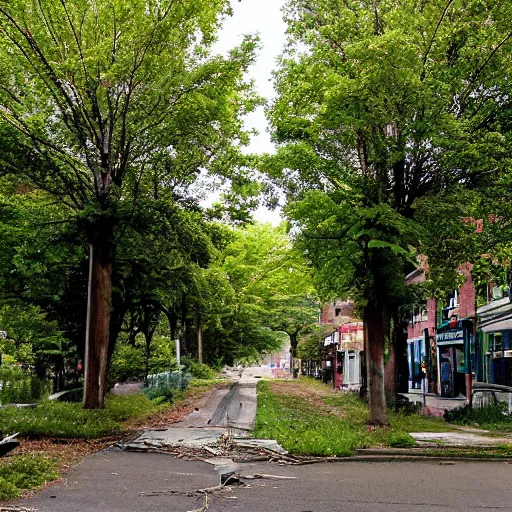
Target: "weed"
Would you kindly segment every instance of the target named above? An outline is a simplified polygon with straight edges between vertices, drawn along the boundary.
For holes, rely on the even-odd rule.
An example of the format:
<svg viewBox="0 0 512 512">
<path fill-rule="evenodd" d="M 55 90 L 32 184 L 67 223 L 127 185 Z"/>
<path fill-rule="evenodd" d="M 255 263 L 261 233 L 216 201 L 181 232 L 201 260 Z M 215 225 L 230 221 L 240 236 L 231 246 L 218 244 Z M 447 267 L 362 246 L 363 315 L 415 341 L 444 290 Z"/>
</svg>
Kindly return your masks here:
<svg viewBox="0 0 512 512">
<path fill-rule="evenodd" d="M 45 436 L 71 438 L 98 438 L 122 433 L 122 422 L 132 418 L 146 416 L 159 410 L 162 406 L 151 400 L 141 393 L 131 395 L 119 396 L 111 396 L 107 398 L 105 410 L 84 410 L 81 404 L 60 402 L 46 402 L 35 408 L 23 408 L 5 407 L 0 409 L 0 431 L 7 433 L 19 432 L 23 435 L 34 437 L 40 437 Z"/>
<path fill-rule="evenodd" d="M 506 415 L 507 407 L 505 404 L 500 403 L 478 408 L 471 408 L 467 405 L 462 406 L 445 413 L 445 419 L 450 422 L 457 424 L 468 425 L 489 430 L 508 432 L 512 432 L 512 415 Z"/>
<path fill-rule="evenodd" d="M 399 433 L 394 433 L 389 435 L 387 444 L 392 447 L 403 448 L 407 448 L 412 447 L 416 445 L 414 438 L 410 435 L 402 432 L 397 432 Z"/>
<path fill-rule="evenodd" d="M 55 470 L 57 465 L 57 461 L 38 455 L 24 455 L 5 458 L 0 463 L 0 499 L 13 499 L 19 497 L 23 490 L 33 489 L 42 485 L 59 477 Z"/>
<path fill-rule="evenodd" d="M 286 449 L 295 454 L 327 456 L 331 455 L 344 456 L 351 455 L 355 449 L 377 446 L 398 446 L 409 447 L 415 444 L 409 432 L 434 431 L 446 431 L 453 430 L 442 419 L 425 417 L 417 414 L 411 414 L 388 412 L 389 427 L 380 429 L 368 429 L 367 424 L 369 416 L 368 404 L 355 393 L 333 393 L 324 385 L 304 380 L 278 383 L 283 393 L 274 391 L 268 381 L 258 382 L 258 406 L 254 436 L 275 439 Z"/>
</svg>

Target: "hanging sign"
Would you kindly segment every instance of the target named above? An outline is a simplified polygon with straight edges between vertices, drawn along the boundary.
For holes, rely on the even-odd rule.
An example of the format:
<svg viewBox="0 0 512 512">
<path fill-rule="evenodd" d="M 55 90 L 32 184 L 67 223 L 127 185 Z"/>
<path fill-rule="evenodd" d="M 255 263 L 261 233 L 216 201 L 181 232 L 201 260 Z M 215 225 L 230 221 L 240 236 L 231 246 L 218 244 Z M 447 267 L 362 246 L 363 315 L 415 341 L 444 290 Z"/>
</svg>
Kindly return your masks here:
<svg viewBox="0 0 512 512">
<path fill-rule="evenodd" d="M 463 332 L 462 329 L 448 330 L 444 332 L 436 334 L 436 342 L 437 346 L 449 345 L 453 345 L 464 344 Z"/>
</svg>

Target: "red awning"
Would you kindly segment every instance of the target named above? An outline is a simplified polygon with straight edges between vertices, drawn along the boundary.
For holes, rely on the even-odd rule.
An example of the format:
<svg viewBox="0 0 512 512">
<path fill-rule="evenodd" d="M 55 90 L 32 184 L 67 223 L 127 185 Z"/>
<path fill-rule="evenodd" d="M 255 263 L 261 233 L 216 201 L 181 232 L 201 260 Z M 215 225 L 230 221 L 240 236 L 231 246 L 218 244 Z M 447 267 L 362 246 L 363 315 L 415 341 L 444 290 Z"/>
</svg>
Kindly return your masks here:
<svg viewBox="0 0 512 512">
<path fill-rule="evenodd" d="M 363 322 L 350 322 L 352 323 L 348 323 L 344 324 L 340 327 L 338 329 L 340 333 L 354 333 L 358 331 L 362 331 L 363 329 Z"/>
</svg>

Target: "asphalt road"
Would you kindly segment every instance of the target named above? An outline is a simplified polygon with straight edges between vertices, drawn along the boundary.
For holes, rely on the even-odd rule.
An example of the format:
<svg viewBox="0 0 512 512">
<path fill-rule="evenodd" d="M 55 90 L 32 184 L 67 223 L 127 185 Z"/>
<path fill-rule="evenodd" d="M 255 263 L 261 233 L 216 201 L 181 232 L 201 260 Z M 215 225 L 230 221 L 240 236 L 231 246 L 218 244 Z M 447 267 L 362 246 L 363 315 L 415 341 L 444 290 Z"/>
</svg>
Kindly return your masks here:
<svg viewBox="0 0 512 512">
<path fill-rule="evenodd" d="M 246 480 L 250 487 L 232 487 L 232 491 L 211 497 L 208 512 L 230 511 L 259 512 L 325 512 L 346 511 L 363 512 L 432 510 L 437 512 L 487 510 L 512 510 L 512 466 L 501 463 L 457 463 L 453 465 L 441 465 L 435 462 L 409 463 L 368 463 L 347 462 L 296 466 L 283 466 L 267 463 L 241 464 L 239 471 L 242 475 L 266 474 L 295 477 L 291 479 L 274 479 Z M 205 499 L 187 495 L 195 490 L 217 485 L 220 478 L 214 467 L 204 462 L 184 461 L 162 454 L 107 451 L 94 454 L 68 472 L 64 480 L 18 504 L 25 507 L 35 508 L 42 512 L 143 512 L 185 512 L 200 509 Z M 141 494 L 156 491 L 178 491 L 178 494 L 147 496 Z"/>
</svg>

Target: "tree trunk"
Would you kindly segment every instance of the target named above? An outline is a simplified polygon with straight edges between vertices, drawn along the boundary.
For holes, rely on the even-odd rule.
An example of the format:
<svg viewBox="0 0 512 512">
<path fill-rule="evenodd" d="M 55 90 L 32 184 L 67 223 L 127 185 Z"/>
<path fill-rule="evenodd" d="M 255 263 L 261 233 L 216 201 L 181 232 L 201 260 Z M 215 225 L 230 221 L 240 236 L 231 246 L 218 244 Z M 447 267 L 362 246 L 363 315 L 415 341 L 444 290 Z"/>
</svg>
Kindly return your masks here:
<svg viewBox="0 0 512 512">
<path fill-rule="evenodd" d="M 96 243 L 90 246 L 90 268 L 88 302 L 85 362 L 84 407 L 91 409 L 103 408 L 107 382 L 108 366 L 109 334 L 112 287 L 112 264 L 114 247 L 109 240 L 102 244 Z"/>
<path fill-rule="evenodd" d="M 364 323 L 367 337 L 366 350 L 369 404 L 370 408 L 370 424 L 382 426 L 387 424 L 387 417 L 384 378 L 384 360 L 385 338 L 385 306 L 377 301 L 374 304 L 370 303 L 364 308 Z"/>
<path fill-rule="evenodd" d="M 298 335 L 298 333 L 291 333 L 293 334 L 289 334 L 290 340 L 290 371 L 291 371 L 294 378 L 297 378 L 297 376 L 293 370 L 294 366 L 294 361 L 297 355 Z"/>
<path fill-rule="evenodd" d="M 199 318 L 198 321 L 197 338 L 197 342 L 198 360 L 200 364 L 203 364 L 203 323 L 201 318 Z"/>
<path fill-rule="evenodd" d="M 385 365 L 385 394 L 387 403 L 391 403 L 395 399 L 396 395 L 397 367 L 397 357 L 395 341 L 394 336 L 389 345 L 388 353 L 388 357 L 387 361 Z"/>
</svg>

